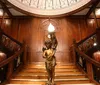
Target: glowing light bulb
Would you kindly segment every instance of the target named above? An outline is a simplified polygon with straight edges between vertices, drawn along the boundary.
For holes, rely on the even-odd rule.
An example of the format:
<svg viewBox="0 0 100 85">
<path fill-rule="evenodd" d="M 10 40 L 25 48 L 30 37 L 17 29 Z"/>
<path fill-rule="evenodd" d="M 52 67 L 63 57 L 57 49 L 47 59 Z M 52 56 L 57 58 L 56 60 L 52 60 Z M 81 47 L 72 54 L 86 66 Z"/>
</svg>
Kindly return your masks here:
<svg viewBox="0 0 100 85">
<path fill-rule="evenodd" d="M 97 46 L 97 43 L 92 44 L 95 46 Z"/>
<path fill-rule="evenodd" d="M 48 28 L 48 32 L 54 32 L 55 30 L 54 26 L 50 23 Z"/>
</svg>

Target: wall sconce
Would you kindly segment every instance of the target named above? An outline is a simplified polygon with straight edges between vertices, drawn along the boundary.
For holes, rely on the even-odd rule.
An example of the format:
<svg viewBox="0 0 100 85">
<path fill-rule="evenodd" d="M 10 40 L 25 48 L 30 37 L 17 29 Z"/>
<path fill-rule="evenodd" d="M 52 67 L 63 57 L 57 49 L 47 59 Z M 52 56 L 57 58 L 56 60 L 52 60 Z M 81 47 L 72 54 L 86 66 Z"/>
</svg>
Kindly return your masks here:
<svg viewBox="0 0 100 85">
<path fill-rule="evenodd" d="M 94 23 L 94 19 L 92 19 L 88 22 L 91 24 L 93 24 Z"/>
<path fill-rule="evenodd" d="M 7 19 L 6 19 L 4 23 L 7 25 L 10 25 L 11 23 L 11 21 Z"/>
<path fill-rule="evenodd" d="M 97 14 L 95 15 L 100 15 L 100 9 L 97 9 L 95 13 Z"/>
<path fill-rule="evenodd" d="M 54 32 L 55 30 L 54 26 L 50 23 L 48 27 L 48 32 Z"/>
<path fill-rule="evenodd" d="M 3 16 L 3 11 L 4 10 L 0 9 L 0 16 Z"/>
</svg>

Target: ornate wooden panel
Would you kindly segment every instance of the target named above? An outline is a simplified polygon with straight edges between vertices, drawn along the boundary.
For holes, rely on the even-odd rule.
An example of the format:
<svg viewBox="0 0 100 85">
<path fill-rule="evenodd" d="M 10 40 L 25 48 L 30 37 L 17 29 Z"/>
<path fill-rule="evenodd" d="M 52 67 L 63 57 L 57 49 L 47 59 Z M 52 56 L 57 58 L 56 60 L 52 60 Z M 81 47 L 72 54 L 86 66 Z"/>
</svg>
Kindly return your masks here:
<svg viewBox="0 0 100 85">
<path fill-rule="evenodd" d="M 25 18 L 15 19 L 13 20 L 13 24 L 11 30 L 10 29 L 11 33 L 12 37 L 13 37 L 21 42 L 24 40 L 26 41 L 28 48 L 28 53 L 27 60 L 30 62 L 40 62 L 45 60 L 42 57 L 42 49 L 44 42 L 45 36 L 47 33 L 47 29 L 49 25 L 49 23 L 53 23 L 52 24 L 55 28 L 56 29 L 55 33 L 56 31 L 56 36 L 58 41 L 58 45 L 57 49 L 56 56 L 58 62 L 64 62 L 68 63 L 73 61 L 72 49 L 71 48 L 73 39 L 76 39 L 77 42 L 83 39 L 87 36 L 94 32 L 95 30 L 95 26 L 90 24 L 86 21 L 84 17 L 82 18 L 70 18 L 66 17 L 60 18 L 49 19 L 51 20 L 44 18 L 36 18 L 33 17 L 29 18 Z M 5 29 L 6 31 L 6 28 Z"/>
</svg>

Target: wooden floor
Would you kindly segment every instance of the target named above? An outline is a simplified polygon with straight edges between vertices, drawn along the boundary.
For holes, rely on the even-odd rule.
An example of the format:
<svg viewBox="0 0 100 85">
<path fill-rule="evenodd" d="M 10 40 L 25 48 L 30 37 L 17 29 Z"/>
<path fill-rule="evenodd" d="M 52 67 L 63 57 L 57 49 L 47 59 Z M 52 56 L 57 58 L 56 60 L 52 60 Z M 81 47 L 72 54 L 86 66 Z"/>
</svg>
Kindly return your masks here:
<svg viewBox="0 0 100 85">
<path fill-rule="evenodd" d="M 24 65 L 24 69 L 23 67 L 20 72 L 13 76 L 12 79 L 11 79 L 9 84 L 5 84 L 8 85 L 45 85 L 45 84 L 47 81 L 47 74 L 45 69 L 45 65 L 43 64 L 37 64 L 31 63 L 33 64 L 29 64 L 25 66 Z M 57 64 L 55 71 L 55 81 L 56 85 L 96 85 L 92 83 L 90 83 L 90 82 L 88 78 L 87 78 L 85 74 L 80 71 L 79 70 L 74 64 Z"/>
</svg>

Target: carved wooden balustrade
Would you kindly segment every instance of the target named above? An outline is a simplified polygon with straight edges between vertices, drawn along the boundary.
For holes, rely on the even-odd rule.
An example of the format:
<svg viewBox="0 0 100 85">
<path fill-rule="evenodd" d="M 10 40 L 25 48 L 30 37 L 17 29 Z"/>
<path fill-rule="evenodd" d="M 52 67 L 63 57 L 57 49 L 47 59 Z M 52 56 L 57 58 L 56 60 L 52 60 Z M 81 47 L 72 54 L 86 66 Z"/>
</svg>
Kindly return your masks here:
<svg viewBox="0 0 100 85">
<path fill-rule="evenodd" d="M 75 39 L 74 41 L 74 45 L 72 46 L 74 46 L 75 56 L 75 60 L 76 64 L 79 68 L 81 70 L 86 73 L 89 78 L 90 78 L 91 82 L 94 82 L 98 85 L 100 85 L 100 62 L 96 61 L 93 57 L 94 56 L 89 56 L 87 55 L 89 51 L 90 52 L 90 51 L 92 52 L 91 53 L 92 54 L 96 51 L 100 50 L 100 48 L 99 44 L 95 46 L 94 43 L 97 43 L 97 36 L 95 32 L 94 34 L 93 34 L 80 42 L 76 43 Z M 91 51 L 92 50 L 90 49 L 96 49 L 93 51 L 92 51 Z"/>
<path fill-rule="evenodd" d="M 0 52 L 2 52 L 6 55 L 6 59 L 5 59 L 1 61 L 0 62 L 0 84 L 5 83 L 3 82 L 9 81 L 12 75 L 13 74 L 23 65 L 24 65 L 26 61 L 26 56 L 25 58 L 26 54 L 25 43 L 21 43 L 11 37 L 6 34 L 1 30 L 0 31 Z"/>
</svg>

